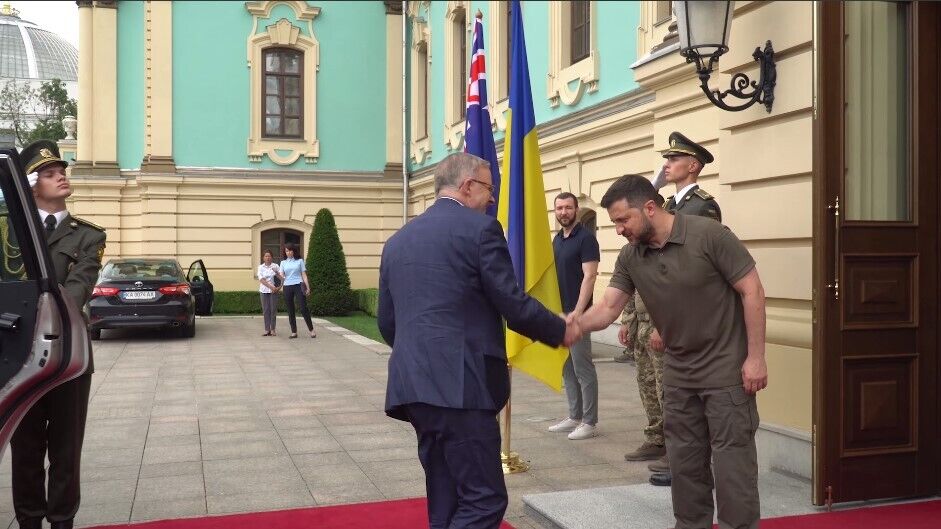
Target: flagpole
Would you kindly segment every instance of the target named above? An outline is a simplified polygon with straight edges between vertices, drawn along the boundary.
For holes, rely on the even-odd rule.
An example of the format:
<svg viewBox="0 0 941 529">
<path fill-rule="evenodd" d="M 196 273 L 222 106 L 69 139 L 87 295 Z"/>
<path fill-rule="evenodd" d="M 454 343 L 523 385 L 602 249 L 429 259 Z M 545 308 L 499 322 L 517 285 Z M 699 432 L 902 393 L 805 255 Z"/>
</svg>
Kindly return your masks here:
<svg viewBox="0 0 941 529">
<path fill-rule="evenodd" d="M 471 65 L 469 73 L 466 106 L 467 110 L 465 132 L 464 151 L 489 161 L 494 185 L 497 190 L 498 199 L 501 178 L 492 133 L 488 105 L 483 36 L 483 14 L 479 8 L 475 15 L 473 43 L 471 53 Z M 511 394 L 500 414 L 501 432 L 501 461 L 504 474 L 524 472 L 529 468 L 528 464 L 520 459 L 519 455 L 511 451 Z M 512 389 L 512 369 L 508 363 L 508 382 Z M 496 216 L 496 208 L 489 208 L 488 214 Z"/>
<path fill-rule="evenodd" d="M 513 474 L 525 472 L 529 470 L 529 464 L 521 459 L 517 453 L 511 451 L 511 420 L 512 414 L 511 410 L 512 394 L 512 367 L 509 363 L 507 366 L 510 389 L 508 400 L 506 405 L 501 413 L 502 417 L 501 423 L 502 427 L 501 440 L 501 461 L 504 474 Z"/>
</svg>

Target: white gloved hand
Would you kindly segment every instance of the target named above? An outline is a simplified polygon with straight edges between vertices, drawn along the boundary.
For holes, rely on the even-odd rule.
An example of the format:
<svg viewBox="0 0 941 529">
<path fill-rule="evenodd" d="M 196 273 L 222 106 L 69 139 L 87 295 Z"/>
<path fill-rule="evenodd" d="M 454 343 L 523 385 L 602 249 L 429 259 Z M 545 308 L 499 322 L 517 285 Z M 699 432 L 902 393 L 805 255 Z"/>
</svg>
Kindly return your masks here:
<svg viewBox="0 0 941 529">
<path fill-rule="evenodd" d="M 665 170 L 660 166 L 659 170 L 655 169 L 655 173 L 656 175 L 651 182 L 654 188 L 659 191 L 659 190 L 667 185 L 667 182 L 665 176 Z"/>
</svg>

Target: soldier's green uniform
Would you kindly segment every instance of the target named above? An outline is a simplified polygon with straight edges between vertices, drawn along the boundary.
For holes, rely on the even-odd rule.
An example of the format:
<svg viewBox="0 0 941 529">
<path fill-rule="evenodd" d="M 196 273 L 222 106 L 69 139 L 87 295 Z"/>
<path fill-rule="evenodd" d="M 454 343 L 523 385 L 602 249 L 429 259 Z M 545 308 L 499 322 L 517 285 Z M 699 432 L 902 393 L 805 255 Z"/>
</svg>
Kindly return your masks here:
<svg viewBox="0 0 941 529">
<path fill-rule="evenodd" d="M 70 529 L 80 501 L 80 463 L 93 365 L 89 357 L 89 367 L 84 374 L 55 388 L 40 399 L 24 417 L 11 439 L 12 467 L 12 497 L 17 521 L 22 529 L 40 529 L 43 516 L 49 520 L 53 529 Z M 64 293 L 80 308 L 90 299 L 99 271 L 106 240 L 104 230 L 92 223 L 66 214 L 45 237 L 58 281 Z M 59 156 L 55 143 L 42 140 L 25 147 L 21 156 L 27 174 L 41 171 L 50 163 L 65 165 Z M 46 490 L 46 472 L 44 464 L 47 454 L 49 459 L 48 496 Z"/>
<path fill-rule="evenodd" d="M 665 208 L 669 211 L 691 215 L 707 217 L 721 222 L 721 210 L 718 204 L 712 195 L 696 185 L 681 197 L 679 204 L 677 203 L 674 196 L 669 197 L 666 203 Z"/>
<path fill-rule="evenodd" d="M 635 356 L 637 375 L 636 379 L 642 404 L 646 414 L 648 423 L 644 430 L 646 443 L 659 447 L 664 447 L 662 400 L 663 353 L 653 350 L 648 343 L 654 327 L 642 298 L 635 292 L 625 311 L 625 316 L 633 309 L 630 315 L 636 324 L 636 333 L 632 343 Z"/>
<path fill-rule="evenodd" d="M 0 203 L 0 279 L 5 280 L 13 280 L 21 278 L 26 274 L 23 265 L 19 248 L 17 244 L 13 228 L 10 224 L 8 213 L 4 205 Z"/>
</svg>

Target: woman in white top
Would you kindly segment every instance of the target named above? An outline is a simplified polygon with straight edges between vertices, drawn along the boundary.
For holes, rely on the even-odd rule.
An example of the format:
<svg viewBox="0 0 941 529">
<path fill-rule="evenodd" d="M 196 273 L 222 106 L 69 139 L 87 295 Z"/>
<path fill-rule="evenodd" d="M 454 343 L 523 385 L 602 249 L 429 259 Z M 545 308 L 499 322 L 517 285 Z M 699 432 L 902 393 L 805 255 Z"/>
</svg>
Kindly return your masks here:
<svg viewBox="0 0 941 529">
<path fill-rule="evenodd" d="M 265 250 L 263 256 L 263 263 L 259 265 L 258 270 L 256 275 L 260 283 L 259 290 L 261 298 L 261 303 L 264 317 L 265 333 L 261 336 L 276 336 L 276 326 L 277 306 L 278 300 L 277 293 L 281 288 L 275 284 L 275 278 L 281 279 L 281 272 L 279 266 L 272 262 L 273 256 L 271 251 Z"/>
</svg>

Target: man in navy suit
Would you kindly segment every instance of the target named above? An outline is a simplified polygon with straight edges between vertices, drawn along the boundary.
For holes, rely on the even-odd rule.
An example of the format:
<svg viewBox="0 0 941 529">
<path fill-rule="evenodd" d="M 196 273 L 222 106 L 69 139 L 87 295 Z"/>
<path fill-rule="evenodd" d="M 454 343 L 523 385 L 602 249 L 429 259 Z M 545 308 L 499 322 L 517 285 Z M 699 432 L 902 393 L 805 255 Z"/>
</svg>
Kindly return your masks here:
<svg viewBox="0 0 941 529">
<path fill-rule="evenodd" d="M 391 417 L 411 423 L 417 433 L 419 457 L 425 470 L 430 525 L 431 529 L 495 529 L 500 526 L 508 501 L 500 457 L 500 433 L 496 415 L 510 395 L 502 317 L 514 331 L 552 346 L 574 343 L 582 334 L 576 323 L 569 325 L 519 288 L 500 223 L 483 213 L 494 201 L 491 175 L 487 161 L 465 153 L 454 153 L 438 163 L 434 176 L 437 201 L 426 211 L 412 220 L 386 242 L 381 259 L 378 326 L 385 340 L 393 349 L 389 362 L 385 412 Z"/>
</svg>

